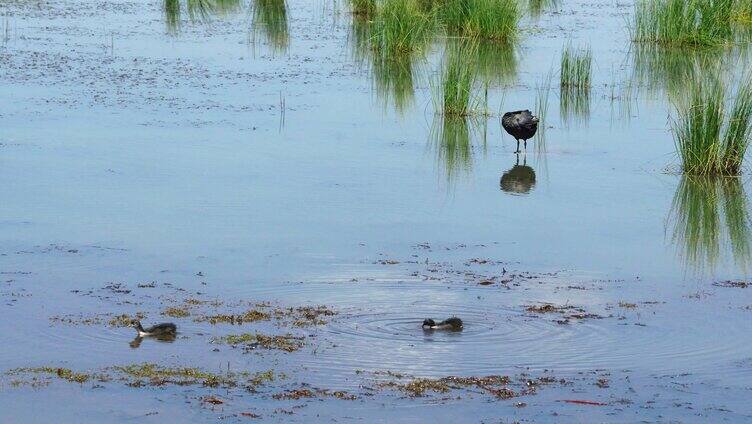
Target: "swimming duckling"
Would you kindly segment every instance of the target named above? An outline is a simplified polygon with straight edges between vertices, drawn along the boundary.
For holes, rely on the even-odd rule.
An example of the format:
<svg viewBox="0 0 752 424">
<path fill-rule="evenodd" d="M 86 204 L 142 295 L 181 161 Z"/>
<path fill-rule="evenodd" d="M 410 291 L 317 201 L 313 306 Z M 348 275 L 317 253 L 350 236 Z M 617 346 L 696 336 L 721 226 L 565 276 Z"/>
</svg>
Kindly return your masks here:
<svg viewBox="0 0 752 424">
<path fill-rule="evenodd" d="M 172 323 L 163 323 L 155 325 L 146 329 L 144 329 L 139 321 L 134 321 L 132 325 L 137 331 L 139 337 L 158 337 L 174 336 L 176 333 L 176 325 Z"/>
<path fill-rule="evenodd" d="M 423 321 L 422 328 L 425 330 L 440 330 L 461 331 L 463 328 L 463 323 L 461 319 L 456 317 L 452 317 L 438 323 L 437 323 L 432 319 L 426 319 Z"/>
</svg>

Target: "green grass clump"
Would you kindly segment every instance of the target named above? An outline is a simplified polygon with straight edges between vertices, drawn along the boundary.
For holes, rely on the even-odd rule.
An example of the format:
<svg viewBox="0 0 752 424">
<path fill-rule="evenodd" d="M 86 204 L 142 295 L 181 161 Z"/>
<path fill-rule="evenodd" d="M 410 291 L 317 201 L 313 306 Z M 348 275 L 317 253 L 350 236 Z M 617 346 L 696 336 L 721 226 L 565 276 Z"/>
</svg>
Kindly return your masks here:
<svg viewBox="0 0 752 424">
<path fill-rule="evenodd" d="M 735 22 L 744 24 L 748 24 L 752 23 L 752 0 L 736 0 L 734 5 L 734 9 L 732 13 L 732 18 Z"/>
<path fill-rule="evenodd" d="M 517 39 L 517 32 L 520 19 L 520 8 L 516 0 L 444 0 L 443 5 L 438 8 L 439 18 L 450 34 L 466 37 L 470 37 L 507 42 Z"/>
<path fill-rule="evenodd" d="M 569 121 L 571 118 L 588 119 L 590 112 L 590 100 L 592 65 L 592 53 L 590 48 L 580 49 L 573 49 L 569 43 L 562 52 L 560 66 L 560 114 L 565 121 Z"/>
<path fill-rule="evenodd" d="M 686 101 L 677 101 L 677 110 L 678 118 L 672 121 L 675 143 L 681 159 L 683 172 L 687 174 L 700 175 L 736 175 L 740 173 L 745 153 L 752 133 L 752 82 L 746 82 L 740 85 L 730 111 L 726 111 L 726 87 L 716 78 L 702 78 L 688 84 L 689 95 Z"/>
<path fill-rule="evenodd" d="M 591 86 L 592 63 L 592 52 L 590 48 L 574 50 L 570 44 L 568 44 L 563 51 L 561 56 L 560 73 L 560 86 L 562 90 L 567 89 L 587 89 Z"/>
<path fill-rule="evenodd" d="M 378 7 L 371 31 L 372 48 L 377 55 L 381 55 L 387 59 L 391 56 L 409 54 L 422 50 L 430 38 L 433 21 L 430 16 L 426 14 L 416 0 L 384 0 L 382 4 Z"/>
<path fill-rule="evenodd" d="M 641 0 L 635 6 L 635 15 L 632 29 L 634 42 L 648 42 L 671 45 L 711 46 L 726 43 L 732 38 L 732 12 L 736 0 Z"/>
<path fill-rule="evenodd" d="M 459 42 L 461 43 L 450 43 L 446 48 L 439 85 L 441 90 L 439 94 L 434 96 L 437 108 L 443 115 L 458 116 L 468 116 L 482 111 L 482 103 L 478 97 L 473 91 L 477 76 L 477 68 L 474 60 L 477 56 L 477 45 L 473 43 Z"/>
</svg>

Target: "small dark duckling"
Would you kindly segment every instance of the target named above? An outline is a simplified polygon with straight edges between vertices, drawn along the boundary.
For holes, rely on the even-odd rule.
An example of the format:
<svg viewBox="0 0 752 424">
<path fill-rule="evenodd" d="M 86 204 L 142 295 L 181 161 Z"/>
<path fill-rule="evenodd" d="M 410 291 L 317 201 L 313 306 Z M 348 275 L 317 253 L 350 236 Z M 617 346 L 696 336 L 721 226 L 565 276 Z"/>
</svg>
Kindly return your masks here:
<svg viewBox="0 0 752 424">
<path fill-rule="evenodd" d="M 423 321 L 422 328 L 425 330 L 440 330 L 461 331 L 463 328 L 463 323 L 461 319 L 456 317 L 452 317 L 438 323 L 437 323 L 432 319 L 426 319 Z"/>
<path fill-rule="evenodd" d="M 138 337 L 165 337 L 174 336 L 176 333 L 176 325 L 173 323 L 163 323 L 155 325 L 146 329 L 144 329 L 139 321 L 134 321 L 132 325 L 138 332 Z"/>
</svg>

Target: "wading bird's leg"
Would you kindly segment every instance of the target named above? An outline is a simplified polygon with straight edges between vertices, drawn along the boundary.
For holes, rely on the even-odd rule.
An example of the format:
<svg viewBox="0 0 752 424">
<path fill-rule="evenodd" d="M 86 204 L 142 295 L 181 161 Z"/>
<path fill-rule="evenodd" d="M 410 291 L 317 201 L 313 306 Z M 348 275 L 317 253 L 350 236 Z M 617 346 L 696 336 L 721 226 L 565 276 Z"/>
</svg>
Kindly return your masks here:
<svg viewBox="0 0 752 424">
<path fill-rule="evenodd" d="M 517 147 L 515 153 L 519 153 L 520 151 L 519 146 L 519 142 L 520 142 L 518 138 L 517 141 Z"/>
<path fill-rule="evenodd" d="M 527 140 L 524 140 L 524 147 L 526 151 Z"/>
</svg>

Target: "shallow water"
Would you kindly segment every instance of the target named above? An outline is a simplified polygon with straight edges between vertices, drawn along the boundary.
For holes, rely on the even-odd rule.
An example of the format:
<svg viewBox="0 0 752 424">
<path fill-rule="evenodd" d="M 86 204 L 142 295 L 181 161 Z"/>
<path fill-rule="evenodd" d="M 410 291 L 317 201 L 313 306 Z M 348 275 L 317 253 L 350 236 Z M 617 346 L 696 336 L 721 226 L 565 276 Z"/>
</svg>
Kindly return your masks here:
<svg viewBox="0 0 752 424">
<path fill-rule="evenodd" d="M 152 362 L 217 369 L 278 370 L 290 378 L 256 394 L 231 394 L 200 387 L 135 388 L 110 383 L 101 388 L 56 382 L 40 389 L 0 384 L 0 422 L 46 422 L 52 417 L 72 422 L 91 416 L 100 421 L 246 419 L 236 414 L 251 403 L 263 420 L 453 421 L 472 413 L 480 420 L 576 421 L 745 421 L 752 413 L 745 399 L 752 371 L 749 322 L 752 288 L 720 287 L 712 283 L 746 277 L 750 254 L 746 179 L 696 182 L 674 174 L 678 162 L 668 124 L 671 97 L 678 88 L 667 64 L 637 65 L 626 27 L 632 3 L 575 1 L 523 21 L 524 30 L 517 51 L 489 53 L 488 116 L 452 123 L 434 115 L 432 97 L 442 62 L 443 40 L 434 40 L 427 53 L 398 69 L 373 69 L 359 50 L 345 4 L 289 0 L 285 16 L 244 3 L 191 21 L 188 9 L 166 20 L 162 3 L 55 1 L 1 4 L 0 93 L 7 100 L 0 109 L 0 273 L 0 316 L 6 324 L 0 369 L 54 365 L 89 371 L 129 363 Z M 131 329 L 55 323 L 51 317 L 145 312 L 148 322 L 165 319 L 159 311 L 190 296 L 225 301 L 268 301 L 281 305 L 324 304 L 340 313 L 326 324 L 300 330 L 265 322 L 239 328 L 177 319 L 181 335 L 173 344 L 146 340 L 136 350 L 128 346 L 134 335 Z M 384 371 L 428 377 L 550 373 L 571 383 L 507 401 L 490 401 L 472 392 L 461 401 L 444 395 L 416 399 L 377 390 L 370 394 L 370 374 Z M 497 111 L 534 108 L 537 89 L 553 69 L 545 142 L 534 138 L 524 155 L 514 155 L 515 142 L 501 129 Z M 560 99 L 557 82 L 559 53 L 568 41 L 593 47 L 595 81 L 587 99 Z M 298 352 L 257 351 L 249 354 L 210 342 L 213 337 L 250 330 L 306 334 L 306 347 Z M 302 383 L 359 394 L 356 411 L 345 400 L 278 401 L 270 395 Z M 599 317 L 558 322 L 561 314 L 534 314 L 525 308 L 546 302 L 576 306 Z M 466 327 L 460 334 L 424 333 L 419 327 L 424 317 L 462 316 Z M 195 400 L 211 392 L 228 396 L 227 405 L 209 408 Z M 598 400 L 609 405 L 598 407 L 560 403 L 562 399 Z M 747 56 L 728 53 L 731 70 L 746 65 Z M 55 400 L 48 411 L 30 407 L 42 399 Z M 593 384 L 605 372 L 611 381 L 607 390 Z M 113 282 L 123 283 L 128 293 L 103 289 Z M 154 281 L 156 288 L 139 288 L 137 284 Z M 292 415 L 277 411 L 299 405 Z"/>
</svg>

